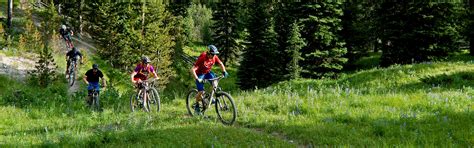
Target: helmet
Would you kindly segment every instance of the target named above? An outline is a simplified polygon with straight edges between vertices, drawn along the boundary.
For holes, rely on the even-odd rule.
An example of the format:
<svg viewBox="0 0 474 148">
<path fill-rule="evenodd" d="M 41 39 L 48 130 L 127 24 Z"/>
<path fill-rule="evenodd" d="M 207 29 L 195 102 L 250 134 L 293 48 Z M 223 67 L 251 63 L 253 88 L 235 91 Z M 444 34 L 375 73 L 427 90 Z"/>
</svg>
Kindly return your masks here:
<svg viewBox="0 0 474 148">
<path fill-rule="evenodd" d="M 64 31 L 65 30 L 67 29 L 66 25 L 61 25 L 61 27 Z"/>
<path fill-rule="evenodd" d="M 93 64 L 92 67 L 94 69 L 98 69 L 98 64 Z"/>
<path fill-rule="evenodd" d="M 143 56 L 145 57 L 142 57 L 142 62 L 145 63 L 150 63 L 151 62 L 149 58 L 147 56 Z"/>
<path fill-rule="evenodd" d="M 217 47 L 213 45 L 210 45 L 208 46 L 209 52 L 210 53 L 214 55 L 219 54 Z"/>
<path fill-rule="evenodd" d="M 77 51 L 77 48 L 75 47 L 72 48 L 73 51 Z"/>
</svg>

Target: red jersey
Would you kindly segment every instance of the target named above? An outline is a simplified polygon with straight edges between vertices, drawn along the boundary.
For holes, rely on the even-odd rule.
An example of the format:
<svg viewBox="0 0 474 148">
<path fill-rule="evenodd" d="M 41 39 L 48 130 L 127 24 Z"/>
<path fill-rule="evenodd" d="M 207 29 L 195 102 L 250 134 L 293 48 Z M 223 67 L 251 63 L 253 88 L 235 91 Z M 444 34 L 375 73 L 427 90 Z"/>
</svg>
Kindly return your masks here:
<svg viewBox="0 0 474 148">
<path fill-rule="evenodd" d="M 216 62 L 221 63 L 222 63 L 219 58 L 215 55 L 211 58 L 207 58 L 207 53 L 205 52 L 203 52 L 199 57 L 194 66 L 196 66 L 199 68 L 196 70 L 196 74 L 206 74 L 210 72 L 212 67 Z"/>
</svg>

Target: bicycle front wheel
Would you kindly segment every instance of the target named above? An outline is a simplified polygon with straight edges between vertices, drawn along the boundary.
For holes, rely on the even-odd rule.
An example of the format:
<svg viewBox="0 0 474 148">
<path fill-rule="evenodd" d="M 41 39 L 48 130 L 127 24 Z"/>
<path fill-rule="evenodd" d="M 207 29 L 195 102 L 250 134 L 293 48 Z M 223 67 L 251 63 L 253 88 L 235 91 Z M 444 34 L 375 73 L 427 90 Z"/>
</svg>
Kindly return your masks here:
<svg viewBox="0 0 474 148">
<path fill-rule="evenodd" d="M 139 98 L 139 95 L 137 94 L 132 94 L 130 98 L 130 107 L 132 112 L 134 112 L 136 109 L 140 107 L 139 100 L 138 102 Z"/>
<path fill-rule="evenodd" d="M 76 74 L 75 70 L 74 66 L 75 68 L 75 64 L 73 61 L 70 65 L 69 76 L 69 85 L 72 86 L 74 85 L 75 81 Z"/>
<path fill-rule="evenodd" d="M 149 111 L 155 111 L 155 109 L 158 113 L 160 110 L 161 105 L 160 102 L 160 97 L 157 90 L 154 88 L 150 88 L 150 91 L 149 89 L 147 94 L 148 96 L 147 109 L 148 107 Z"/>
<path fill-rule="evenodd" d="M 93 95 L 93 99 L 92 106 L 94 110 L 99 111 L 100 111 L 100 106 L 99 95 L 96 91 Z"/>
<path fill-rule="evenodd" d="M 197 106 L 199 111 L 201 111 L 201 109 L 198 102 L 194 101 L 196 100 L 195 98 L 198 93 L 199 92 L 195 89 L 191 90 L 190 90 L 187 95 L 186 102 L 186 107 L 188 111 L 188 114 L 192 116 L 196 114 L 197 114 L 196 111 L 196 106 Z"/>
<path fill-rule="evenodd" d="M 221 121 L 223 123 L 227 125 L 231 125 L 235 122 L 237 115 L 237 109 L 235 105 L 232 97 L 228 93 L 220 91 L 216 93 L 216 97 L 215 106 L 218 117 Z"/>
</svg>

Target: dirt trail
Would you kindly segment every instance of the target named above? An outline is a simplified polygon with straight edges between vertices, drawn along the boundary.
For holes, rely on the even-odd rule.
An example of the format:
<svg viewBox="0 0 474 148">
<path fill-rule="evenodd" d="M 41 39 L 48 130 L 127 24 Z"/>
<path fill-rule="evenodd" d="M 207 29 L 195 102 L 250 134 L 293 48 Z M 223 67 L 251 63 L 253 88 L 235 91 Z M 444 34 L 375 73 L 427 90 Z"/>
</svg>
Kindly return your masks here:
<svg viewBox="0 0 474 148">
<path fill-rule="evenodd" d="M 89 39 L 81 40 L 81 39 L 74 37 L 72 37 L 74 46 L 78 49 L 80 50 L 80 51 L 83 55 L 84 56 L 90 57 L 96 53 L 97 48 L 94 47 L 93 43 L 89 42 L 89 43 L 85 40 L 91 40 Z M 68 90 L 69 93 L 74 93 L 81 89 L 80 86 L 83 82 L 84 83 L 82 79 L 76 79 L 76 81 L 73 86 L 71 86 Z M 66 53 L 65 44 L 63 40 L 63 47 L 64 49 L 60 51 L 64 51 L 63 55 L 64 54 Z M 82 78 L 83 73 L 77 73 L 77 78 Z M 86 69 L 89 69 L 87 66 Z M 78 65 L 79 68 L 80 65 Z M 77 63 L 79 64 L 79 62 Z"/>
<path fill-rule="evenodd" d="M 20 80 L 24 80 L 27 76 L 27 72 L 33 70 L 35 65 L 36 60 L 30 59 L 24 57 L 8 56 L 2 53 L 0 53 L 0 75 L 7 75 L 13 78 Z"/>
</svg>

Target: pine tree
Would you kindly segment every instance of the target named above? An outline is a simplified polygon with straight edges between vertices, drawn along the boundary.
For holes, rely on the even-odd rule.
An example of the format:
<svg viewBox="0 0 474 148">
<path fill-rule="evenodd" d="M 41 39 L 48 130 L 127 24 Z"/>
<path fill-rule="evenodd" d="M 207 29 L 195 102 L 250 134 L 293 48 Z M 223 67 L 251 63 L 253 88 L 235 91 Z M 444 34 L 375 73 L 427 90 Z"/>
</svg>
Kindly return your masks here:
<svg viewBox="0 0 474 148">
<path fill-rule="evenodd" d="M 167 11 L 162 3 L 149 3 L 148 12 L 146 12 L 145 31 L 143 43 L 144 52 L 141 54 L 149 56 L 152 60 L 154 64 L 156 71 L 160 78 L 159 82 L 160 86 L 159 88 L 164 88 L 168 84 L 171 77 L 175 75 L 175 71 L 172 67 L 173 62 L 172 58 L 174 50 L 174 48 L 177 38 L 173 36 L 173 31 L 175 31 L 175 28 L 179 23 L 173 15 Z"/>
<path fill-rule="evenodd" d="M 301 8 L 301 3 L 291 2 L 281 2 L 283 3 L 278 3 L 276 7 L 274 21 L 275 31 L 277 34 L 278 51 L 277 49 L 274 53 L 280 59 L 277 61 L 279 66 L 277 72 L 278 77 L 278 81 L 289 79 L 290 73 L 293 73 L 292 69 L 287 66 L 291 66 L 290 61 L 291 63 L 294 57 L 293 52 L 286 51 L 292 48 L 289 41 L 290 39 L 289 37 L 294 33 L 292 29 L 293 25 L 297 21 L 300 14 Z"/>
<path fill-rule="evenodd" d="M 299 24 L 295 22 L 290 25 L 290 32 L 288 35 L 286 45 L 286 54 L 291 56 L 291 57 L 290 61 L 286 64 L 286 71 L 289 71 L 288 72 L 285 77 L 287 79 L 295 79 L 300 77 L 301 69 L 299 65 L 299 61 L 302 60 L 301 54 L 300 50 L 306 45 L 300 33 L 300 28 Z"/>
<path fill-rule="evenodd" d="M 39 85 L 45 87 L 49 85 L 53 80 L 57 78 L 56 75 L 56 71 L 57 67 L 54 61 L 54 59 L 52 55 L 51 48 L 49 48 L 47 44 L 42 48 L 44 49 L 40 52 L 40 56 L 39 59 L 36 63 L 35 68 L 36 69 L 30 72 L 30 73 L 34 81 L 35 79 Z"/>
<path fill-rule="evenodd" d="M 279 59 L 274 55 L 277 46 L 276 39 L 276 33 L 272 30 L 271 4 L 265 3 L 253 3 L 253 7 L 251 9 L 251 16 L 248 28 L 249 35 L 247 39 L 248 44 L 244 51 L 243 60 L 241 61 L 238 73 L 239 82 L 238 83 L 241 89 L 252 89 L 255 87 L 261 88 L 266 87 L 278 80 L 274 78 L 278 65 L 275 61 Z"/>
<path fill-rule="evenodd" d="M 383 43 L 381 62 L 381 66 L 388 66 L 396 63 L 401 64 L 405 64 L 445 58 L 450 53 L 459 50 L 461 25 L 458 21 L 459 17 L 457 10 L 458 5 L 451 3 L 436 3 L 421 1 L 420 2 L 400 3 L 388 2 L 384 2 L 381 7 L 377 12 L 378 16 L 377 21 L 379 28 L 379 36 Z"/>
<path fill-rule="evenodd" d="M 220 57 L 226 66 L 228 61 L 232 61 L 236 59 L 242 47 L 238 40 L 240 37 L 238 27 L 239 24 L 237 18 L 237 14 L 239 3 L 232 3 L 228 1 L 225 1 L 218 3 L 213 15 L 214 24 L 211 29 L 215 32 L 213 36 L 213 43 L 219 48 L 220 52 Z"/>
<path fill-rule="evenodd" d="M 301 63 L 303 68 L 302 77 L 317 78 L 328 76 L 335 76 L 335 74 L 342 69 L 344 64 L 347 62 L 347 58 L 343 57 L 347 51 L 345 47 L 344 48 L 345 43 L 339 35 L 339 31 L 342 29 L 341 22 L 342 12 L 340 3 L 328 2 L 322 2 L 320 3 L 308 4 L 304 6 L 303 14 L 307 15 L 302 17 L 304 26 L 302 36 L 307 40 L 307 46 L 302 51 L 304 60 Z"/>
</svg>

